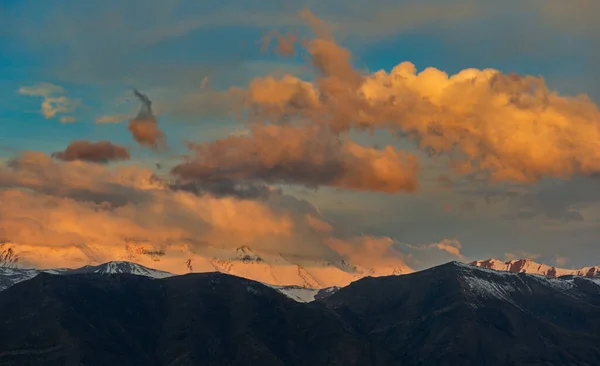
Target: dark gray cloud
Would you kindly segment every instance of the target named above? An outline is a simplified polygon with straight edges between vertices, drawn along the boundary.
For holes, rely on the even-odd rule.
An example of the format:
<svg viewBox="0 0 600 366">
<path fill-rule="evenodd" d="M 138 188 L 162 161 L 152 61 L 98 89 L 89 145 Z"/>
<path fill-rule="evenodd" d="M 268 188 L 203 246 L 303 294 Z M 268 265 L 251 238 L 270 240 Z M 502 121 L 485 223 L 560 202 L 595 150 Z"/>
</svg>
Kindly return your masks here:
<svg viewBox="0 0 600 366">
<path fill-rule="evenodd" d="M 129 152 L 125 147 L 111 143 L 110 141 L 102 140 L 104 141 L 93 142 L 85 140 L 77 140 L 72 142 L 62 151 L 55 152 L 50 155 L 54 158 L 65 161 L 73 161 L 78 160 L 105 164 L 112 161 L 130 160 L 130 156 Z"/>
<path fill-rule="evenodd" d="M 196 180 L 194 181 L 183 181 L 175 179 L 167 179 L 156 174 L 152 179 L 163 183 L 172 190 L 177 191 L 183 191 L 191 193 L 198 196 L 207 195 L 211 195 L 215 197 L 224 197 L 229 196 L 244 199 L 266 199 L 275 193 L 280 194 L 281 190 L 260 182 L 240 181 L 224 180 L 226 179 L 205 182 Z"/>
<path fill-rule="evenodd" d="M 534 216 L 543 215 L 550 219 L 568 221 L 580 221 L 584 220 L 579 210 L 590 205 L 600 202 L 600 178 L 596 176 L 594 177 L 576 177 L 567 181 L 550 181 L 540 187 L 536 187 L 529 192 L 520 197 L 518 204 L 522 208 L 523 212 L 527 212 Z"/>
<path fill-rule="evenodd" d="M 142 104 L 138 113 L 129 123 L 128 128 L 136 142 L 141 146 L 153 149 L 166 148 L 165 136 L 163 131 L 158 126 L 158 121 L 152 111 L 152 103 L 148 96 L 134 89 L 134 95 L 139 99 Z"/>
</svg>

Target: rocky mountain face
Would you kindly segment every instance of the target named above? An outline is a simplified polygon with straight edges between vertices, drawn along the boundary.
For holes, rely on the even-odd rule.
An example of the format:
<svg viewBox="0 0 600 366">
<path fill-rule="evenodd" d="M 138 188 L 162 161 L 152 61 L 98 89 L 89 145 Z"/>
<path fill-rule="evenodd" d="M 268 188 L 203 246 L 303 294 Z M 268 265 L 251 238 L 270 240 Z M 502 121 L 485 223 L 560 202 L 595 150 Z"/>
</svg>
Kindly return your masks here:
<svg viewBox="0 0 600 366">
<path fill-rule="evenodd" d="M 533 274 L 501 272 L 453 262 L 413 274 L 362 279 L 309 303 L 296 302 L 268 285 L 220 273 L 192 274 L 159 279 L 123 274 L 104 275 L 97 273 L 58 275 L 43 273 L 0 292 L 0 334 L 11 334 L 0 338 L 0 365 L 264 365 L 600 365 L 600 279 L 574 276 L 552 278 Z"/>
<path fill-rule="evenodd" d="M 600 266 L 586 267 L 578 269 L 567 269 L 550 266 L 543 264 L 537 263 L 529 259 L 525 259 L 505 261 L 501 261 L 497 259 L 486 259 L 488 260 L 474 261 L 469 264 L 479 267 L 515 273 L 524 273 L 537 274 L 555 278 L 568 275 L 591 277 L 600 277 Z"/>
</svg>

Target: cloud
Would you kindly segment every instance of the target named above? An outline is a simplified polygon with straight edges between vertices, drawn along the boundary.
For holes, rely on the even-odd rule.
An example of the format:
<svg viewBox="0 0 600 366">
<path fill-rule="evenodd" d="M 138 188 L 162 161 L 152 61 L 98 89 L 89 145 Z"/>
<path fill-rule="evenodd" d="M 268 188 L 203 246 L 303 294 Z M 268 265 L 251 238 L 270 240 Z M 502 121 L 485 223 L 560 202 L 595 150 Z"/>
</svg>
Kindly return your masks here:
<svg viewBox="0 0 600 366">
<path fill-rule="evenodd" d="M 585 95 L 567 97 L 549 89 L 541 77 L 505 74 L 493 69 L 464 69 L 453 76 L 431 67 L 419 72 L 411 62 L 401 62 L 389 72 L 382 70 L 366 75 L 354 69 L 349 51 L 335 43 L 326 33 L 324 38 L 318 38 L 305 43 L 312 65 L 320 75 L 312 82 L 305 82 L 289 74 L 278 79 L 270 77 L 257 79 L 250 84 L 247 93 L 248 104 L 256 119 L 284 122 L 296 119 L 310 120 L 318 124 L 326 124 L 339 133 L 353 129 L 388 129 L 400 137 L 413 139 L 422 150 L 434 156 L 443 155 L 450 157 L 455 174 L 485 173 L 493 182 L 534 183 L 546 177 L 567 178 L 578 175 L 589 175 L 600 171 L 600 113 L 596 104 Z"/>
<path fill-rule="evenodd" d="M 191 144 L 192 153 L 188 160 L 172 168 L 172 174 L 181 184 L 230 184 L 245 181 L 272 184 L 297 184 L 311 187 L 328 186 L 354 190 L 394 193 L 404 191 L 413 191 L 417 189 L 418 164 L 415 157 L 389 146 L 382 149 L 364 147 L 342 136 L 336 120 L 328 120 L 330 113 L 320 108 L 326 99 L 331 107 L 345 107 L 345 102 L 352 102 L 339 90 L 356 89 L 360 86 L 361 76 L 350 64 L 350 52 L 334 43 L 325 26 L 307 10 L 303 15 L 322 38 L 309 41 L 307 45 L 313 65 L 320 75 L 316 81 L 319 91 L 313 91 L 311 83 L 304 82 L 291 75 L 278 80 L 270 76 L 253 80 L 247 91 L 235 88 L 229 92 L 238 96 L 242 95 L 246 100 L 249 134 L 245 136 L 232 136 L 209 143 Z M 313 109 L 324 114 L 312 113 L 305 115 L 304 111 Z"/>
<path fill-rule="evenodd" d="M 55 161 L 49 156 L 40 152 L 26 151 L 7 161 L 5 165 L 0 168 L 0 188 L 13 189 L 20 188 L 58 197 L 75 199 L 80 201 L 91 202 L 98 204 L 107 203 L 114 206 L 122 206 L 130 202 L 139 202 L 147 199 L 148 192 L 137 188 L 133 182 L 144 182 L 146 171 L 132 167 L 120 167 L 114 172 L 99 164 L 87 163 L 83 161 L 74 161 L 67 164 L 59 161 Z M 146 184 L 152 187 L 152 182 Z"/>
<path fill-rule="evenodd" d="M 70 143 L 64 151 L 56 152 L 52 154 L 53 158 L 65 161 L 73 161 L 78 160 L 105 164 L 111 161 L 129 160 L 130 156 L 129 151 L 124 147 L 112 143 L 108 141 L 104 141 L 92 142 L 84 140 L 78 140 Z"/>
<path fill-rule="evenodd" d="M 159 149 L 166 148 L 166 144 L 164 132 L 159 128 L 157 120 L 152 111 L 151 105 L 152 103 L 148 96 L 139 92 L 137 89 L 134 89 L 134 94 L 140 101 L 142 105 L 136 117 L 130 120 L 128 128 L 136 142 L 141 146 L 153 149 Z"/>
<path fill-rule="evenodd" d="M 128 115 L 123 114 L 119 114 L 117 115 L 113 115 L 101 116 L 95 119 L 95 123 L 104 124 L 116 123 L 120 123 L 128 119 Z"/>
<path fill-rule="evenodd" d="M 507 260 L 515 260 L 526 259 L 535 260 L 540 257 L 541 257 L 541 254 L 536 253 L 532 253 L 520 251 L 516 253 L 508 252 L 504 254 L 504 255 Z"/>
<path fill-rule="evenodd" d="M 557 266 L 566 266 L 569 261 L 569 258 L 565 257 L 566 256 L 561 256 L 557 255 L 556 257 L 555 255 L 555 262 Z"/>
<path fill-rule="evenodd" d="M 397 270 L 394 274 L 405 274 L 413 271 L 406 262 L 410 260 L 409 256 L 397 250 L 395 246 L 395 241 L 388 237 L 383 237 L 361 236 L 349 241 L 333 238 L 328 239 L 328 245 L 338 253 L 342 253 L 348 258 L 349 262 L 359 264 L 368 268 L 375 268 L 387 274 L 391 273 L 388 269 Z M 379 275 L 376 272 L 369 275 Z"/>
<path fill-rule="evenodd" d="M 61 123 L 72 123 L 76 122 L 76 118 L 72 116 L 64 116 L 59 119 Z"/>
<path fill-rule="evenodd" d="M 410 248 L 415 249 L 420 251 L 424 251 L 432 249 L 437 249 L 441 251 L 445 252 L 458 259 L 462 261 L 467 261 L 467 258 L 461 253 L 462 245 L 457 239 L 443 239 L 442 241 L 435 243 L 419 245 L 406 245 Z"/>
<path fill-rule="evenodd" d="M 276 39 L 276 44 L 275 53 L 281 56 L 294 56 L 296 53 L 295 46 L 298 36 L 294 34 L 279 34 L 276 30 L 267 35 L 261 40 L 262 44 L 261 50 L 264 51 L 268 49 L 273 39 Z"/>
<path fill-rule="evenodd" d="M 64 96 L 53 98 L 49 97 L 44 99 L 41 106 L 41 110 L 43 115 L 48 119 L 55 117 L 58 113 L 68 113 L 73 111 L 74 107 L 72 101 Z"/>
<path fill-rule="evenodd" d="M 533 219 L 543 219 L 558 222 L 581 222 L 585 220 L 582 214 L 582 209 L 600 202 L 600 181 L 597 174 L 590 176 L 577 176 L 567 180 L 557 180 L 545 179 L 528 189 L 517 192 L 507 192 L 511 195 L 501 192 L 487 193 L 485 203 L 497 203 L 499 197 L 504 196 L 508 211 L 504 218 L 519 220 L 526 218 Z"/>
<path fill-rule="evenodd" d="M 124 166 L 112 169 L 104 165 L 81 161 L 57 162 L 42 153 L 28 152 L 16 157 L 0 167 L 0 228 L 0 240 L 11 243 L 22 264 L 45 267 L 69 266 L 135 258 L 142 263 L 179 273 L 186 272 L 185 261 L 190 258 L 226 258 L 239 247 L 246 246 L 260 252 L 297 256 L 318 267 L 322 260 L 343 267 L 342 262 L 352 259 L 363 265 L 376 264 L 377 253 L 388 252 L 372 243 L 380 239 L 341 236 L 330 230 L 316 208 L 309 203 L 275 191 L 259 200 L 241 200 L 234 197 L 218 197 L 208 194 L 199 196 L 183 190 L 175 190 L 155 178 L 155 172 L 133 166 Z M 355 258 L 352 251 L 355 246 L 358 251 L 379 248 L 377 252 L 370 250 L 370 261 Z M 385 266 L 402 265 L 401 255 L 397 253 L 398 262 L 386 257 Z"/>
<path fill-rule="evenodd" d="M 79 106 L 80 101 L 71 99 L 63 95 L 59 95 L 65 93 L 65 89 L 60 86 L 48 83 L 38 83 L 37 85 L 22 87 L 18 90 L 19 94 L 30 96 L 35 96 L 44 98 L 41 104 L 41 112 L 47 120 L 59 114 L 69 113 L 75 110 Z M 63 123 L 75 122 L 74 117 L 70 116 L 64 116 L 59 120 Z"/>
<path fill-rule="evenodd" d="M 32 96 L 38 96 L 47 97 L 51 95 L 62 94 L 65 92 L 64 88 L 60 86 L 49 83 L 43 82 L 30 86 L 26 86 L 19 88 L 18 92 L 23 95 Z"/>
<path fill-rule="evenodd" d="M 313 187 L 324 186 L 331 186 L 355 190 L 378 191 L 391 193 L 403 191 L 414 191 L 417 187 L 417 165 L 414 157 L 398 152 L 389 146 L 382 150 L 367 148 L 349 141 L 341 141 L 328 129 L 313 125 L 303 126 L 268 125 L 252 127 L 250 136 L 231 137 L 204 144 L 192 144 L 193 158 L 172 168 L 172 174 L 183 182 L 214 183 L 236 181 L 257 181 L 275 184 L 299 184 Z"/>
</svg>

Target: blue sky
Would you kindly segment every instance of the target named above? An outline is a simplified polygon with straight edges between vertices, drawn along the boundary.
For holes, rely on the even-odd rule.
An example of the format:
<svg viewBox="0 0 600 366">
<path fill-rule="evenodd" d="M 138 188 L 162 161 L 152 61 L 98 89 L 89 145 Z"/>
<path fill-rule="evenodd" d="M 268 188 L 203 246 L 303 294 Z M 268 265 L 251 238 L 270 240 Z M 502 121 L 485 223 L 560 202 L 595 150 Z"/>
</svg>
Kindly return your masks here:
<svg viewBox="0 0 600 366">
<path fill-rule="evenodd" d="M 48 153 L 62 149 L 74 139 L 107 140 L 130 147 L 138 158 L 152 158 L 148 153 L 136 147 L 123 123 L 99 124 L 94 121 L 101 116 L 135 114 L 139 105 L 129 92 L 134 86 L 150 96 L 159 114 L 159 122 L 175 152 L 184 152 L 182 140 L 207 141 L 222 137 L 243 126 L 206 105 L 197 110 L 181 102 L 202 90 L 202 80 L 207 77 L 212 89 L 223 92 L 232 86 L 245 86 L 253 77 L 272 74 L 277 70 L 310 76 L 303 67 L 307 61 L 301 57 L 285 59 L 260 51 L 259 39 L 272 30 L 293 31 L 305 36 L 310 32 L 297 15 L 297 10 L 307 7 L 331 26 L 339 42 L 353 52 L 355 67 L 371 71 L 388 70 L 403 61 L 412 61 L 419 70 L 432 66 L 452 74 L 467 68 L 489 68 L 544 77 L 551 88 L 570 95 L 586 93 L 595 101 L 600 101 L 600 80 L 597 69 L 600 53 L 600 28 L 595 21 L 600 12 L 600 5 L 582 0 L 565 2 L 532 0 L 498 2 L 489 0 L 418 1 L 341 1 L 215 1 L 156 0 L 142 1 L 0 0 L 0 147 L 21 150 L 38 150 Z M 462 201 L 464 197 L 439 195 L 428 192 L 412 195 L 360 194 L 321 189 L 317 193 L 294 187 L 290 191 L 321 206 L 330 219 L 352 225 L 358 230 L 409 242 L 430 242 L 453 236 L 462 242 L 465 255 L 475 259 L 489 256 L 504 257 L 506 253 L 535 253 L 552 265 L 556 256 L 569 256 L 571 266 L 600 264 L 600 248 L 596 245 L 600 228 L 592 223 L 583 228 L 566 223 L 561 231 L 549 231 L 542 219 L 509 220 L 493 207 L 484 208 L 486 214 L 465 212 L 449 215 L 441 209 L 443 202 Z M 65 96 L 81 104 L 71 112 L 46 119 L 40 112 L 42 97 L 19 94 L 18 89 L 43 82 L 63 86 Z M 570 205 L 569 189 L 562 189 L 560 195 L 543 196 Z M 69 115 L 77 120 L 73 123 L 61 123 L 58 118 Z M 368 212 L 357 210 L 365 201 L 374 206 Z M 11 156 L 12 152 L 0 149 L 0 155 Z M 586 182 L 586 189 L 600 188 Z M 376 136 L 371 143 L 383 141 Z"/>
</svg>

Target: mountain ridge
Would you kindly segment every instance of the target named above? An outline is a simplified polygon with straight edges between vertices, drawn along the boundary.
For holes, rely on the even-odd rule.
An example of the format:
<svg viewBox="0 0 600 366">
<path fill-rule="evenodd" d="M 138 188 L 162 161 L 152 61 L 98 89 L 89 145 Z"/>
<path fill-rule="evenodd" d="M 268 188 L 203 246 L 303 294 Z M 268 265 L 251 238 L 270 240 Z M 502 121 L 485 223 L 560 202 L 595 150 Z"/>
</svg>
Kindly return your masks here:
<svg viewBox="0 0 600 366">
<path fill-rule="evenodd" d="M 71 269 L 67 268 L 51 269 L 25 269 L 13 267 L 0 267 L 0 292 L 16 284 L 33 278 L 40 274 L 67 275 L 89 274 L 112 275 L 117 275 L 121 274 L 142 276 L 154 279 L 160 279 L 177 276 L 183 276 L 146 267 L 137 263 L 125 261 L 111 261 L 96 266 L 88 265 L 78 268 Z M 336 291 L 340 287 L 313 288 L 309 288 L 292 285 L 281 286 L 265 283 L 263 284 L 277 291 L 298 302 L 310 302 L 328 295 Z M 235 277 L 245 278 L 240 276 Z"/>
<path fill-rule="evenodd" d="M 468 263 L 473 266 L 515 273 L 526 273 L 537 274 L 555 278 L 567 275 L 589 277 L 600 277 L 600 266 L 583 267 L 578 269 L 566 269 L 548 265 L 542 263 L 538 263 L 530 259 L 524 258 L 517 260 L 502 261 L 491 257 L 490 259 L 474 261 Z"/>
<path fill-rule="evenodd" d="M 506 272 L 482 268 L 459 262 L 452 262 L 406 275 L 361 279 L 339 290 L 321 301 L 377 344 L 382 344 L 393 356 L 396 364 L 421 365 L 590 365 L 600 365 L 600 279 L 577 276 L 553 278 L 535 274 Z"/>
<path fill-rule="evenodd" d="M 122 273 L 111 275 L 95 272 L 67 274 L 45 272 L 30 280 L 23 281 L 0 293 L 0 332 L 12 336 L 0 338 L 0 365 L 35 364 L 39 365 L 172 364 L 233 365 L 430 365 L 453 366 L 555 365 L 578 366 L 600 364 L 600 279 L 577 276 L 553 278 L 536 274 L 503 272 L 458 262 L 449 263 L 401 276 L 365 277 L 314 302 L 300 303 L 259 282 L 217 272 L 197 273 L 153 279 L 147 276 Z"/>
</svg>

